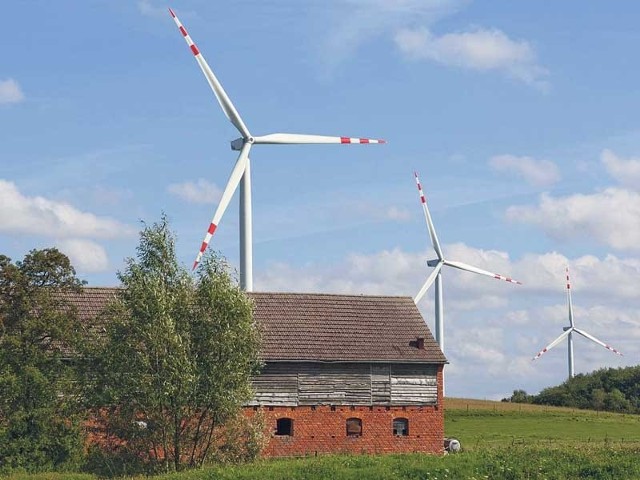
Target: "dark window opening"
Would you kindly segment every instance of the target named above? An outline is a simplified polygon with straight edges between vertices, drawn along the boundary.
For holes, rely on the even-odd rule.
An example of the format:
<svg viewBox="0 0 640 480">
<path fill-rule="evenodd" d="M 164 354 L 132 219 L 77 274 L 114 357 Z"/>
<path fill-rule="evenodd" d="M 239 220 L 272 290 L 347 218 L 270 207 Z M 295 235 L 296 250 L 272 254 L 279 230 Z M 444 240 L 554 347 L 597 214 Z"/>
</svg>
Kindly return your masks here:
<svg viewBox="0 0 640 480">
<path fill-rule="evenodd" d="M 362 436 L 362 420 L 358 418 L 350 418 L 346 420 L 346 432 L 347 436 Z"/>
<path fill-rule="evenodd" d="M 396 436 L 408 436 L 409 432 L 409 423 L 408 419 L 404 418 L 397 418 L 393 420 L 393 434 Z"/>
<path fill-rule="evenodd" d="M 287 418 L 281 418 L 277 419 L 276 430 L 276 435 L 281 436 L 293 436 L 293 419 Z"/>
</svg>

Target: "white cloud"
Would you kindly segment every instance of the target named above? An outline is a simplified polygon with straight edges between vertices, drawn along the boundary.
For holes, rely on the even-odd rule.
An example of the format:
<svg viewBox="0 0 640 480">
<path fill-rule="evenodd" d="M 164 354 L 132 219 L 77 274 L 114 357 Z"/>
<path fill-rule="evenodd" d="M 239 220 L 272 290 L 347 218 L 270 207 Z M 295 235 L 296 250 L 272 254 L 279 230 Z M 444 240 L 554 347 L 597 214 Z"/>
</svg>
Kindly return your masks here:
<svg viewBox="0 0 640 480">
<path fill-rule="evenodd" d="M 507 209 L 506 216 L 509 220 L 532 224 L 541 228 L 545 233 L 558 240 L 567 240 L 571 238 L 581 238 L 592 239 L 617 249 L 626 250 L 640 250 L 640 194 L 620 188 L 608 188 L 604 191 L 592 194 L 576 194 L 564 197 L 554 197 L 546 193 L 541 195 L 538 206 L 512 206 Z"/>
<path fill-rule="evenodd" d="M 453 331 L 449 343 L 456 345 L 454 349 L 455 355 L 461 362 L 472 362 L 475 364 L 483 364 L 487 366 L 499 365 L 501 369 L 505 359 L 505 355 L 501 350 L 503 339 L 503 330 L 495 328 L 471 328 L 469 329 Z M 472 338 L 475 340 L 470 343 L 467 339 Z"/>
<path fill-rule="evenodd" d="M 161 17 L 159 16 L 165 17 L 168 13 L 168 9 L 164 7 L 155 6 L 150 0 L 140 0 L 137 2 L 137 6 L 140 13 L 146 16 L 155 17 Z"/>
<path fill-rule="evenodd" d="M 638 278 L 640 278 L 640 258 L 622 258 L 609 254 L 601 258 L 591 255 L 585 255 L 571 259 L 555 252 L 542 254 L 527 254 L 513 265 L 513 269 L 529 290 L 539 293 L 546 292 L 555 292 L 564 294 L 565 283 L 565 268 L 569 265 L 573 294 L 592 299 L 614 299 L 626 302 L 637 298 L 638 286 Z"/>
<path fill-rule="evenodd" d="M 505 315 L 505 319 L 508 324 L 514 326 L 524 325 L 528 324 L 531 320 L 530 319 L 529 312 L 526 310 L 515 310 L 509 312 Z"/>
<path fill-rule="evenodd" d="M 565 296 L 565 267 L 570 267 L 574 295 L 595 299 L 614 299 L 625 302 L 637 298 L 640 258 L 619 258 L 610 254 L 600 258 L 590 255 L 570 258 L 555 252 L 540 254 L 526 254 L 515 262 L 504 252 L 474 248 L 461 243 L 443 245 L 446 258 L 463 262 L 490 271 L 512 276 L 523 282 L 522 286 L 515 285 L 451 268 L 443 273 L 447 298 L 453 300 L 447 307 L 462 311 L 500 308 L 527 295 L 551 294 L 553 299 Z M 256 275 L 257 290 L 282 291 L 402 295 L 415 295 L 431 271 L 425 260 L 433 257 L 432 251 L 406 252 L 397 248 L 369 254 L 352 254 L 336 264 L 308 264 L 297 267 L 284 263 L 272 264 Z M 519 309 L 502 318 L 510 323 L 526 324 L 533 314 Z M 561 312 L 535 311 L 535 318 L 546 317 L 560 318 Z"/>
<path fill-rule="evenodd" d="M 189 181 L 181 183 L 171 184 L 166 188 L 168 192 L 190 203 L 213 204 L 219 201 L 223 192 L 218 186 L 204 179 L 201 178 L 194 182 Z"/>
<path fill-rule="evenodd" d="M 624 159 L 618 156 L 613 152 L 607 149 L 604 149 L 601 155 L 601 160 L 610 175 L 620 183 L 625 186 L 632 188 L 636 190 L 640 190 L 640 158 L 633 158 Z"/>
<path fill-rule="evenodd" d="M 323 41 L 319 45 L 324 66 L 330 70 L 351 56 L 368 40 L 380 36 L 392 34 L 404 26 L 419 22 L 425 24 L 429 24 L 455 11 L 464 4 L 465 0 L 340 0 L 333 2 L 334 27 L 329 29 L 323 28 Z"/>
<path fill-rule="evenodd" d="M 353 253 L 338 264 L 331 265 L 325 264 L 321 265 L 311 264 L 296 268 L 284 263 L 273 264 L 264 272 L 258 275 L 257 282 L 258 288 L 270 291 L 289 291 L 399 295 L 414 296 L 432 270 L 426 264 L 427 259 L 435 257 L 431 250 L 423 252 L 405 252 L 397 248 L 392 250 L 385 250 L 369 255 Z M 496 295 L 516 286 L 452 268 L 447 268 L 443 274 L 446 289 L 448 284 L 455 285 L 455 292 L 464 292 L 466 298 L 460 301 L 460 309 L 469 309 L 482 305 L 486 307 L 504 305 L 504 301 Z M 513 268 L 506 253 L 492 250 L 475 249 L 460 243 L 444 246 L 445 255 L 448 259 L 460 261 L 494 272 L 508 273 Z M 470 291 L 481 297 L 467 298 Z"/>
<path fill-rule="evenodd" d="M 24 95 L 19 84 L 13 79 L 10 78 L 6 80 L 0 80 L 0 104 L 20 103 L 24 99 Z"/>
<path fill-rule="evenodd" d="M 380 215 L 381 220 L 388 220 L 404 222 L 404 221 L 408 221 L 411 217 L 410 213 L 406 210 L 393 206 L 382 209 L 381 208 Z"/>
<path fill-rule="evenodd" d="M 481 71 L 503 71 L 512 77 L 539 88 L 547 88 L 546 78 L 548 74 L 547 70 L 537 64 L 535 52 L 528 42 L 521 40 L 513 40 L 501 31 L 497 29 L 478 29 L 468 32 L 450 33 L 439 36 L 435 36 L 425 27 L 414 29 L 405 28 L 398 31 L 395 36 L 395 42 L 398 47 L 407 57 L 419 60 L 430 60 L 446 65 Z"/>
<path fill-rule="evenodd" d="M 337 265 L 320 265 L 310 264 L 297 268 L 283 263 L 271 264 L 266 272 L 259 275 L 257 283 L 262 290 L 272 291 L 325 292 L 330 293 L 357 293 L 399 295 L 414 295 L 419 287 L 422 275 L 426 272 L 425 255 L 417 253 L 406 253 L 398 249 L 382 251 L 372 255 L 352 254 Z"/>
<path fill-rule="evenodd" d="M 135 232 L 132 228 L 107 217 L 99 217 L 93 214 L 81 211 L 67 203 L 53 201 L 39 196 L 33 197 L 24 196 L 12 182 L 0 180 L 0 232 L 28 234 L 34 234 L 61 238 L 80 237 L 115 238 L 131 235 Z"/>
<path fill-rule="evenodd" d="M 69 257 L 73 266 L 80 272 L 97 272 L 106 271 L 109 267 L 109 261 L 105 249 L 100 245 L 92 241 L 80 239 L 69 239 L 58 242 L 57 247 Z"/>
<path fill-rule="evenodd" d="M 518 156 L 506 154 L 492 157 L 489 162 L 491 168 L 497 171 L 514 173 L 522 178 L 528 183 L 534 186 L 541 187 L 548 186 L 553 184 L 560 180 L 560 174 L 558 168 L 555 163 L 547 160 L 537 160 L 531 157 L 525 156 Z"/>
</svg>

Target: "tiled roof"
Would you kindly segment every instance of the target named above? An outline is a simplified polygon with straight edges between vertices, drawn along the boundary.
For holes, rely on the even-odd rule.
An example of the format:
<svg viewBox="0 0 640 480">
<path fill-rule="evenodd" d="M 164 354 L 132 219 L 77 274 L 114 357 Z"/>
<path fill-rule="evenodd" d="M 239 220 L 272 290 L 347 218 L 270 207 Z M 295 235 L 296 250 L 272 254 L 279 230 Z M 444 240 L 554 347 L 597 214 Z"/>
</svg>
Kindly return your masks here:
<svg viewBox="0 0 640 480">
<path fill-rule="evenodd" d="M 255 301 L 254 317 L 262 329 L 262 355 L 265 360 L 276 361 L 296 360 L 317 361 L 383 361 L 445 363 L 446 359 L 434 339 L 412 299 L 408 297 L 292 293 L 263 293 L 253 292 L 249 294 Z M 417 349 L 416 342 L 418 337 L 424 338 L 424 349 Z"/>
<path fill-rule="evenodd" d="M 320 294 L 310 293 L 272 293 L 252 292 L 248 294 L 255 302 L 254 318 L 260 327 L 262 334 L 261 358 L 266 361 L 353 361 L 443 363 L 447 362 L 411 297 Z M 81 294 L 69 296 L 69 300 L 77 307 L 80 318 L 90 329 L 102 328 L 96 322 L 96 316 L 118 292 L 118 288 L 85 287 Z M 424 338 L 424 349 L 417 348 L 417 338 Z"/>
</svg>

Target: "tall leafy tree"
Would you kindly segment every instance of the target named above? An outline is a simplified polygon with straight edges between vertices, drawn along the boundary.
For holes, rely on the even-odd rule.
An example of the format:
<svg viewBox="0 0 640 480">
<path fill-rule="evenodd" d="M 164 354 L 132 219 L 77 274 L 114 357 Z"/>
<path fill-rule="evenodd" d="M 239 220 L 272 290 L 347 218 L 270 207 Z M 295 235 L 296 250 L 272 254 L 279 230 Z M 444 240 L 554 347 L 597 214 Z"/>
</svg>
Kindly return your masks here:
<svg viewBox="0 0 640 480">
<path fill-rule="evenodd" d="M 178 470 L 187 465 L 201 465 L 213 453 L 220 427 L 237 414 L 242 404 L 251 397 L 250 378 L 259 366 L 258 354 L 259 338 L 252 317 L 252 302 L 236 285 L 225 262 L 213 254 L 207 255 L 194 276 L 177 262 L 174 237 L 164 216 L 160 222 L 142 228 L 136 258 L 128 258 L 125 270 L 118 275 L 122 285 L 121 295 L 104 312 L 106 335 L 91 356 L 94 360 L 94 377 L 89 383 L 95 406 L 108 413 L 103 418 L 119 451 L 133 453 L 151 466 L 162 466 L 164 470 Z"/>
<path fill-rule="evenodd" d="M 56 249 L 33 250 L 21 261 L 13 263 L 10 258 L 0 254 L 0 469 L 22 468 L 33 471 L 62 467 L 78 461 L 82 453 L 83 444 L 77 390 L 76 372 L 71 357 L 79 337 L 80 325 L 73 308 L 67 301 L 82 285 L 67 257 Z"/>
</svg>

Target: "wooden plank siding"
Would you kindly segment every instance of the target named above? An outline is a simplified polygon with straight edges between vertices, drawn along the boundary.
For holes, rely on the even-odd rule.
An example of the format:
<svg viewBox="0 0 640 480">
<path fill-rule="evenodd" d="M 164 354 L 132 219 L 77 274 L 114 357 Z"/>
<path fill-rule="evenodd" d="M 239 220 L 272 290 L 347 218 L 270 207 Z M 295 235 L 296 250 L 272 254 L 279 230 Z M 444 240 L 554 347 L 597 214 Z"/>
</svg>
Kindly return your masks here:
<svg viewBox="0 0 640 480">
<path fill-rule="evenodd" d="M 253 406 L 341 405 L 433 405 L 437 403 L 437 366 L 426 364 L 393 364 L 347 363 L 279 362 L 266 364 L 261 373 L 253 378 L 254 397 L 248 405 Z"/>
<path fill-rule="evenodd" d="M 415 365 L 393 365 L 391 371 L 391 405 L 409 405 L 422 404 L 425 397 L 437 399 L 437 384 L 436 371 L 435 367 L 423 367 Z"/>
</svg>

